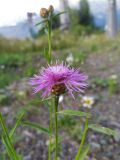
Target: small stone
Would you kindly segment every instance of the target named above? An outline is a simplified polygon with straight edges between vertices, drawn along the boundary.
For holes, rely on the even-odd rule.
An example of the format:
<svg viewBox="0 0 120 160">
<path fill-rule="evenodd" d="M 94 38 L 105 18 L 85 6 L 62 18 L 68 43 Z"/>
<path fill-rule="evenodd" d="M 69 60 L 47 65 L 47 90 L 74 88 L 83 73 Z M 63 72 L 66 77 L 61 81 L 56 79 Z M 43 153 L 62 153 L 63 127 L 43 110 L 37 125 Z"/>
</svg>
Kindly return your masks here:
<svg viewBox="0 0 120 160">
<path fill-rule="evenodd" d="M 91 143 L 92 149 L 97 151 L 101 149 L 101 148 L 100 144 L 93 142 Z"/>
<path fill-rule="evenodd" d="M 100 142 L 101 145 L 106 145 L 107 144 L 105 140 L 103 138 Z"/>
<path fill-rule="evenodd" d="M 91 160 L 98 160 L 96 158 L 92 158 Z"/>
<path fill-rule="evenodd" d="M 91 158 L 87 156 L 86 159 L 87 160 L 91 160 Z"/>
<path fill-rule="evenodd" d="M 24 160 L 32 160 L 32 159 L 31 155 L 28 155 L 24 157 Z"/>
<path fill-rule="evenodd" d="M 5 115 L 9 113 L 10 111 L 10 107 L 3 107 L 1 111 L 3 115 Z"/>
<path fill-rule="evenodd" d="M 32 133 L 27 130 L 25 130 L 24 129 L 23 134 L 28 137 L 33 138 L 34 136 Z"/>
<path fill-rule="evenodd" d="M 114 138 L 116 142 L 120 142 L 120 130 L 116 129 L 117 134 L 115 134 Z"/>
<path fill-rule="evenodd" d="M 110 160 L 108 158 L 104 157 L 103 156 L 102 160 Z"/>
</svg>

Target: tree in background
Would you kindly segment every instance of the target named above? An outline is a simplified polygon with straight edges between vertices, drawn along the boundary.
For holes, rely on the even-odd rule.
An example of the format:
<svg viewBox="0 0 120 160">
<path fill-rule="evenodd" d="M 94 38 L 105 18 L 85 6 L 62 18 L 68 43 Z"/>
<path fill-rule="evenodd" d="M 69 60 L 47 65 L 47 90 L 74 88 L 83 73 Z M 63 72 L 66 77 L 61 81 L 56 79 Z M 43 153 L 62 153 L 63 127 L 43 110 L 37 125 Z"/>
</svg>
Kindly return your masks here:
<svg viewBox="0 0 120 160">
<path fill-rule="evenodd" d="M 115 37 L 117 34 L 118 29 L 117 16 L 117 9 L 116 0 L 108 0 L 108 9 L 107 16 L 108 14 L 107 19 L 107 29 L 106 27 L 107 31 L 107 35 L 110 37 Z"/>
<path fill-rule="evenodd" d="M 60 1 L 60 6 L 61 12 L 67 11 L 66 14 L 61 14 L 60 17 L 61 29 L 64 29 L 62 30 L 67 29 L 70 27 L 70 18 L 68 13 L 69 7 L 69 1 L 67 0 L 60 0 L 59 3 Z"/>
<path fill-rule="evenodd" d="M 60 27 L 60 18 L 61 17 L 57 16 L 54 18 L 54 21 L 52 21 L 52 29 L 56 29 Z M 57 14 L 57 12 L 55 13 Z M 54 14 L 53 13 L 53 15 L 54 15 Z"/>
<path fill-rule="evenodd" d="M 71 26 L 72 31 L 76 34 L 83 35 L 90 34 L 99 29 L 96 27 L 95 27 L 92 14 L 90 13 L 90 9 L 89 4 L 87 0 L 81 0 L 79 3 L 79 7 L 77 8 L 70 8 L 70 12 Z"/>
<path fill-rule="evenodd" d="M 79 2 L 80 6 L 78 13 L 79 19 L 79 24 L 86 26 L 91 25 L 93 25 L 93 17 L 90 12 L 90 9 L 89 4 L 87 0 L 80 0 L 80 4 Z"/>
</svg>

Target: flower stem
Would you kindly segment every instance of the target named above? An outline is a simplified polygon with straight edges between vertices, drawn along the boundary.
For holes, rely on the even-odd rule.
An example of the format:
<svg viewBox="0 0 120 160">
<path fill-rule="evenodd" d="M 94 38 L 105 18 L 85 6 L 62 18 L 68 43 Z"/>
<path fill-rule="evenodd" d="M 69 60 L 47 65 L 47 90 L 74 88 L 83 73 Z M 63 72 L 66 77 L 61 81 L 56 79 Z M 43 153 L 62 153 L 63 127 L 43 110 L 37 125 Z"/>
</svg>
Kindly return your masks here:
<svg viewBox="0 0 120 160">
<path fill-rule="evenodd" d="M 55 125 L 55 160 L 58 160 L 58 121 L 57 117 L 58 107 L 59 96 L 56 96 L 55 99 L 55 106 L 54 117 L 55 123 L 54 121 Z"/>
<path fill-rule="evenodd" d="M 82 136 L 82 139 L 78 150 L 77 154 L 75 158 L 75 160 L 79 160 L 80 158 L 81 151 L 82 151 L 85 140 L 88 128 L 88 117 L 86 117 L 85 126 Z"/>
<path fill-rule="evenodd" d="M 50 126 L 49 124 L 50 133 L 51 133 L 52 133 L 52 105 L 50 105 Z M 48 160 L 51 160 L 51 144 L 52 146 L 51 141 L 52 136 L 51 135 L 51 134 L 50 135 L 49 138 L 50 144 L 49 145 L 48 156 Z"/>
<path fill-rule="evenodd" d="M 48 22 L 48 53 L 49 59 L 49 64 L 51 61 L 52 56 L 51 58 L 52 53 L 50 52 L 52 52 L 52 48 L 51 35 L 51 29 L 52 31 L 51 24 L 51 18 Z"/>
<path fill-rule="evenodd" d="M 52 25 L 52 21 L 51 16 L 49 21 L 48 19 L 48 59 L 47 57 L 49 64 L 51 62 L 52 54 L 52 44 L 51 37 Z M 51 150 L 52 146 L 51 141 L 52 137 L 50 134 L 49 138 L 50 144 L 49 145 L 48 156 L 48 160 L 51 160 Z M 52 105 L 50 105 L 50 124 L 49 125 L 50 133 L 52 133 Z"/>
</svg>

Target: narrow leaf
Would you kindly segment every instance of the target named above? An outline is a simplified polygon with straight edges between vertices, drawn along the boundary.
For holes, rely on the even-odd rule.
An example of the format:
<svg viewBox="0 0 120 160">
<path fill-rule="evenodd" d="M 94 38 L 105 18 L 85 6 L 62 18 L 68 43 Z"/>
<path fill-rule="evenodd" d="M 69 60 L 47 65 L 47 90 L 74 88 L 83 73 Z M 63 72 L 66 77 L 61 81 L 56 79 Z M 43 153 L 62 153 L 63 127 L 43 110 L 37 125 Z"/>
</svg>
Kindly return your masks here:
<svg viewBox="0 0 120 160">
<path fill-rule="evenodd" d="M 62 11 L 64 12 L 60 12 L 52 16 L 52 19 L 54 19 L 62 14 L 67 13 L 66 11 Z"/>
<path fill-rule="evenodd" d="M 36 23 L 35 26 L 37 26 L 45 22 L 47 20 L 43 20 L 43 21 Z"/>
<path fill-rule="evenodd" d="M 11 152 L 13 159 L 14 160 L 18 160 L 18 156 L 15 150 L 13 145 L 9 136 L 8 130 L 6 126 L 1 113 L 0 114 L 0 120 L 3 132 L 3 134 L 5 138 L 4 138 L 3 137 L 2 135 L 2 139 L 4 139 L 3 141 L 3 144 L 5 142 L 6 149 L 8 153 L 9 157 Z"/>
<path fill-rule="evenodd" d="M 20 124 L 25 114 L 25 112 L 22 112 L 19 116 L 17 121 L 14 126 L 9 135 L 10 137 L 11 138 L 12 138 L 16 130 L 16 129 Z"/>
<path fill-rule="evenodd" d="M 76 156 L 75 159 L 75 160 L 79 160 L 79 159 L 81 155 L 82 151 L 85 141 L 86 135 L 87 135 L 88 125 L 88 118 L 86 118 L 84 130 L 83 130 L 81 142 Z"/>
<path fill-rule="evenodd" d="M 90 149 L 90 144 L 88 144 L 82 152 L 80 157 L 79 160 L 85 160 L 86 157 Z"/>
<path fill-rule="evenodd" d="M 48 28 L 44 28 L 45 35 L 46 33 L 48 36 L 49 30 L 48 32 Z"/>
<path fill-rule="evenodd" d="M 5 147 L 9 157 L 10 157 L 11 160 L 13 160 L 13 153 L 9 144 L 9 143 L 5 137 L 6 136 L 2 136 L 2 141 Z"/>
<path fill-rule="evenodd" d="M 103 133 L 104 134 L 111 135 L 115 136 L 117 134 L 116 131 L 112 130 L 113 129 L 108 128 L 95 124 L 91 124 L 88 126 L 91 130 L 92 129 L 97 132 Z"/>
<path fill-rule="evenodd" d="M 64 114 L 74 116 L 87 117 L 89 117 L 87 118 L 91 117 L 91 114 L 85 112 L 73 110 L 64 110 L 57 113 L 60 114 Z"/>
<path fill-rule="evenodd" d="M 28 122 L 22 122 L 23 125 L 26 126 L 33 128 L 33 129 L 37 129 L 38 131 L 46 133 L 50 135 L 50 133 L 49 129 L 42 127 L 39 125 L 35 123 L 30 122 L 26 121 Z"/>
</svg>

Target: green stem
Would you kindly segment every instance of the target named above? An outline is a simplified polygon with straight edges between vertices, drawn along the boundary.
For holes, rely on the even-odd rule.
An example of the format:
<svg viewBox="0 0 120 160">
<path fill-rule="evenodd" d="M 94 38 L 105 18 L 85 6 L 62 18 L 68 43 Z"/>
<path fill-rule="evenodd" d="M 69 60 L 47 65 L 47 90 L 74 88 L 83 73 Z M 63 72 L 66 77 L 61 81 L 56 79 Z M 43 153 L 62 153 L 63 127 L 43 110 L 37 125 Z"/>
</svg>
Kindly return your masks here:
<svg viewBox="0 0 120 160">
<path fill-rule="evenodd" d="M 50 126 L 49 124 L 50 133 L 52 133 L 52 105 L 50 105 Z M 51 160 L 51 144 L 52 146 L 51 140 L 52 136 L 50 134 L 49 139 L 50 142 L 49 147 L 48 160 Z"/>
<path fill-rule="evenodd" d="M 78 150 L 77 154 L 75 158 L 75 160 L 79 160 L 80 158 L 81 151 L 82 151 L 85 140 L 88 128 L 88 117 L 86 117 L 85 126 L 82 136 L 82 139 Z"/>
<path fill-rule="evenodd" d="M 51 18 L 48 22 L 48 52 L 49 60 L 49 64 L 51 61 L 51 57 L 52 53 L 50 52 L 52 52 L 52 48 L 51 35 L 51 29 L 52 31 L 51 24 Z"/>
<path fill-rule="evenodd" d="M 55 118 L 54 116 L 55 123 L 54 121 L 55 125 L 55 160 L 58 160 L 58 117 L 57 119 L 58 106 L 59 96 L 56 96 L 55 99 L 55 109 L 54 114 Z"/>
<path fill-rule="evenodd" d="M 50 19 L 48 21 L 48 59 L 47 57 L 48 63 L 51 63 L 52 55 L 52 42 L 51 38 L 52 24 L 52 19 L 50 16 Z M 51 154 L 52 142 L 51 141 L 52 137 L 50 134 L 49 139 L 50 142 L 49 147 L 48 156 L 48 160 L 51 160 Z M 50 133 L 52 133 L 52 104 L 50 107 L 50 126 L 49 124 Z"/>
</svg>

